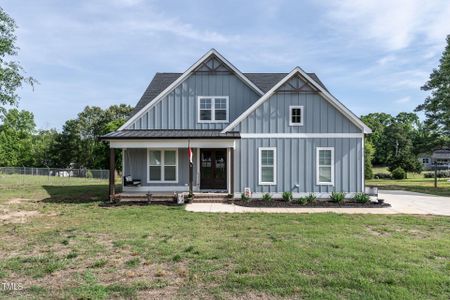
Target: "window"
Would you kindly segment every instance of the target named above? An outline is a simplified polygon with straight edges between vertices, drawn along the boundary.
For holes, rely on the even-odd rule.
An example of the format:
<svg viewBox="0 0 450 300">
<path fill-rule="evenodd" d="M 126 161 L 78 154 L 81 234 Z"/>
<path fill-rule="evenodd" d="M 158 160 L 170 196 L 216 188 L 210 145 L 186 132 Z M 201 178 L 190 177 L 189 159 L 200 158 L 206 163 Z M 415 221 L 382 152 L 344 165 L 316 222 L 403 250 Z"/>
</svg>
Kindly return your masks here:
<svg viewBox="0 0 450 300">
<path fill-rule="evenodd" d="M 276 185 L 276 148 L 270 147 L 259 147 L 259 185 Z"/>
<path fill-rule="evenodd" d="M 317 185 L 334 185 L 334 147 L 318 147 L 316 154 L 316 167 L 317 181 Z"/>
<path fill-rule="evenodd" d="M 428 164 L 429 163 L 429 159 L 427 158 L 423 158 L 422 162 L 425 164 Z"/>
<path fill-rule="evenodd" d="M 289 106 L 289 125 L 292 126 L 302 126 L 303 124 L 303 106 Z"/>
<path fill-rule="evenodd" d="M 203 123 L 224 122 L 228 122 L 228 106 L 229 98 L 226 96 L 215 96 L 213 97 L 198 97 L 198 122 Z"/>
<path fill-rule="evenodd" d="M 177 150 L 158 150 L 148 149 L 148 182 L 177 182 L 177 163 L 178 159 Z"/>
</svg>

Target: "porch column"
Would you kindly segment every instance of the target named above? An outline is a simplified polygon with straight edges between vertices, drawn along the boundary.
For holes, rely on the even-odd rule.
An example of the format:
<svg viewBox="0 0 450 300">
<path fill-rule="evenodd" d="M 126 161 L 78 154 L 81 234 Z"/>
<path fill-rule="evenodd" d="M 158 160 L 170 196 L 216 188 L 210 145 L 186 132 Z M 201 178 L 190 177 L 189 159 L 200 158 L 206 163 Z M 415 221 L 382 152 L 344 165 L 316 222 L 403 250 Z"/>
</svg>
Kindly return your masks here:
<svg viewBox="0 0 450 300">
<path fill-rule="evenodd" d="M 109 171 L 109 197 L 110 201 L 114 201 L 115 189 L 115 149 L 110 147 Z"/>
<path fill-rule="evenodd" d="M 230 188 L 229 194 L 234 194 L 234 150 L 233 148 L 229 148 L 229 153 L 230 153 L 229 157 L 230 163 L 230 186 L 229 184 Z"/>
</svg>

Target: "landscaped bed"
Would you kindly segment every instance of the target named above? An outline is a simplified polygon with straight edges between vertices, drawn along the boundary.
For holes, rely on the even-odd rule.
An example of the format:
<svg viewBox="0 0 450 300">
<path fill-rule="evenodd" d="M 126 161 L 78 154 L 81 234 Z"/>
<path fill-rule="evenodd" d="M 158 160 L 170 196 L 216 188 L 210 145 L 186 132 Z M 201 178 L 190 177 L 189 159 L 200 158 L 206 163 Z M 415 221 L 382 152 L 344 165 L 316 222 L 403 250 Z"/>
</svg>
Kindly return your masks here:
<svg viewBox="0 0 450 300">
<path fill-rule="evenodd" d="M 305 207 L 328 208 L 334 208 L 338 207 L 347 208 L 377 208 L 390 207 L 391 205 L 387 203 L 369 202 L 363 203 L 352 201 L 347 201 L 340 203 L 334 202 L 327 199 L 319 200 L 310 203 L 302 204 L 295 202 L 288 202 L 281 199 L 274 199 L 270 201 L 265 201 L 260 199 L 242 200 L 233 200 L 234 204 L 247 207 L 293 207 L 298 208 Z"/>
</svg>

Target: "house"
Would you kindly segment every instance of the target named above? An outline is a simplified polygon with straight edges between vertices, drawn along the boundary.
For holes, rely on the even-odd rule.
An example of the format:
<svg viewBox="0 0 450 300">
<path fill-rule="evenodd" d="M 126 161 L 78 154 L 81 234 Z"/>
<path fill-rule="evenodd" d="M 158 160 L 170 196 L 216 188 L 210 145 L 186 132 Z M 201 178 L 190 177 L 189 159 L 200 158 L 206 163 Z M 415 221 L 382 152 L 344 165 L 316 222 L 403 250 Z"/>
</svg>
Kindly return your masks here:
<svg viewBox="0 0 450 300">
<path fill-rule="evenodd" d="M 445 170 L 450 169 L 450 149 L 446 148 L 439 148 L 441 149 L 436 149 L 431 153 L 423 153 L 418 155 L 418 159 L 419 161 L 422 165 L 424 170 L 434 170 L 435 165 L 439 170 Z"/>
<path fill-rule="evenodd" d="M 112 149 L 122 149 L 124 174 L 131 178 L 140 180 L 140 184 L 122 187 L 125 192 L 175 192 L 188 191 L 191 186 L 194 192 L 225 192 L 238 197 L 248 188 L 254 197 L 261 197 L 263 193 L 270 193 L 277 198 L 285 191 L 291 191 L 295 197 L 312 192 L 324 197 L 333 191 L 352 193 L 364 191 L 364 135 L 372 132 L 360 119 L 333 96 L 314 73 L 307 73 L 297 66 L 290 73 L 243 73 L 213 48 L 183 73 L 157 73 L 142 96 L 128 120 L 119 129 L 104 136 Z"/>
</svg>

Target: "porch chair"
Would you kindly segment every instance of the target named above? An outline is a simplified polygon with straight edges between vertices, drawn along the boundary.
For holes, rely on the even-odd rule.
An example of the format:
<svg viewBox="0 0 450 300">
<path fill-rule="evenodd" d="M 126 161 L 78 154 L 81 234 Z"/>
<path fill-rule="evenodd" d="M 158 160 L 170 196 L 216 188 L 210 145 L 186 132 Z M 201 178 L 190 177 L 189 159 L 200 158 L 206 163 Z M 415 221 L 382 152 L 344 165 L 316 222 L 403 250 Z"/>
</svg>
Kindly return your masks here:
<svg viewBox="0 0 450 300">
<path fill-rule="evenodd" d="M 139 179 L 133 179 L 132 176 L 128 175 L 126 176 L 124 176 L 124 186 L 140 186 L 141 184 L 141 180 Z"/>
</svg>

